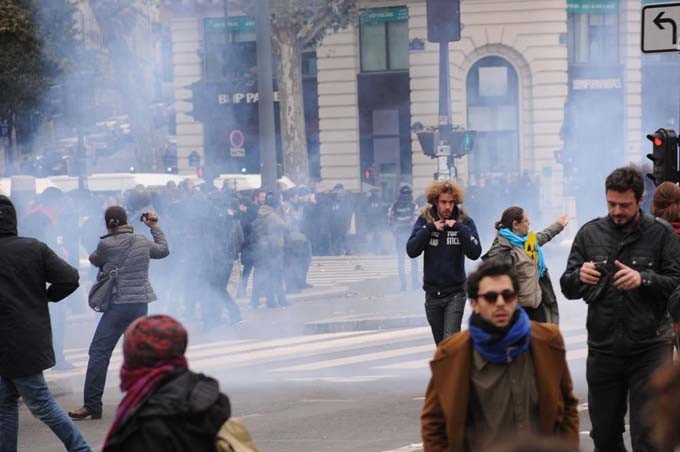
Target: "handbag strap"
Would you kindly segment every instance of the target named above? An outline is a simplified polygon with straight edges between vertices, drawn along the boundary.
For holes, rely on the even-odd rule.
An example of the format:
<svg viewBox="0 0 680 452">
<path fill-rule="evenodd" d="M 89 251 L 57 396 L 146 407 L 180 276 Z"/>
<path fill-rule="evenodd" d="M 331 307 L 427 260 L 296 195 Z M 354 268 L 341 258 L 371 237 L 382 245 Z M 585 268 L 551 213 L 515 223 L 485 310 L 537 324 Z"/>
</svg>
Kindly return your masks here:
<svg viewBox="0 0 680 452">
<path fill-rule="evenodd" d="M 136 238 L 133 232 L 132 237 L 132 238 L 129 245 L 128 246 L 125 256 L 123 260 L 115 269 L 111 270 L 111 272 L 110 273 L 115 271 L 115 273 L 119 273 L 117 272 L 123 267 L 127 260 L 131 250 Z"/>
</svg>

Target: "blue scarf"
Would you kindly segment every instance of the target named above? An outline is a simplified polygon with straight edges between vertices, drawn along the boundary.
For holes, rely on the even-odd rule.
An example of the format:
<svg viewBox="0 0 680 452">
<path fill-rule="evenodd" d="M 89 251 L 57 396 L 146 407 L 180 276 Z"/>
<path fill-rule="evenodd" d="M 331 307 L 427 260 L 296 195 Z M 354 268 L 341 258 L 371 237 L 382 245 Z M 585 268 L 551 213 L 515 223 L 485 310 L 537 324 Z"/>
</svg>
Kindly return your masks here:
<svg viewBox="0 0 680 452">
<path fill-rule="evenodd" d="M 509 363 L 528 350 L 531 337 L 531 325 L 528 316 L 524 310 L 518 305 L 509 327 L 505 328 L 499 328 L 490 323 L 474 312 L 469 319 L 469 329 L 474 347 L 487 361 L 498 364 L 504 364 Z"/>
<path fill-rule="evenodd" d="M 524 245 L 527 240 L 527 236 L 521 237 L 515 234 L 508 228 L 504 228 L 499 230 L 499 234 L 503 237 L 507 239 L 512 245 L 523 250 L 524 250 Z M 536 247 L 538 254 L 538 258 L 537 262 L 539 273 L 539 278 L 544 276 L 547 268 L 545 264 L 544 257 L 541 247 L 536 243 Z"/>
</svg>

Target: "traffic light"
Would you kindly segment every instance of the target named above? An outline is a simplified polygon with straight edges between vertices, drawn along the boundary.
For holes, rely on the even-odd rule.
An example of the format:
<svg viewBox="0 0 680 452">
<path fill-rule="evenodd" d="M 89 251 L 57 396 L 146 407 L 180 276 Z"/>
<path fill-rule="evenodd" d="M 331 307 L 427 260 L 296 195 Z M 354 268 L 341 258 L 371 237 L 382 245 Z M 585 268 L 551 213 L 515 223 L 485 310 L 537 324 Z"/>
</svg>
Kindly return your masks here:
<svg viewBox="0 0 680 452">
<path fill-rule="evenodd" d="M 460 0 L 426 0 L 427 24 L 427 39 L 431 42 L 446 42 L 459 41 L 461 37 L 460 12 Z"/>
<path fill-rule="evenodd" d="M 199 168 L 200 164 L 200 160 L 201 160 L 200 156 L 196 150 L 192 151 L 188 157 L 189 165 L 191 167 Z"/>
<path fill-rule="evenodd" d="M 364 182 L 371 185 L 375 185 L 376 180 L 375 179 L 375 171 L 373 167 L 374 166 L 368 166 L 364 171 Z"/>
<path fill-rule="evenodd" d="M 423 153 L 431 158 L 436 157 L 437 147 L 439 144 L 439 131 L 421 131 L 417 132 L 417 136 L 422 149 Z"/>
<path fill-rule="evenodd" d="M 666 181 L 677 183 L 679 182 L 677 153 L 678 147 L 678 138 L 674 130 L 661 128 L 653 134 L 646 135 L 653 145 L 653 149 L 651 154 L 647 154 L 647 158 L 651 159 L 653 163 L 652 174 L 646 175 L 655 182 L 653 183 L 657 186 Z"/>
<path fill-rule="evenodd" d="M 198 166 L 196 169 L 196 173 L 197 177 L 203 179 L 204 177 L 204 167 L 202 166 Z"/>
<path fill-rule="evenodd" d="M 450 131 L 449 139 L 451 150 L 451 156 L 455 158 L 460 158 L 471 153 L 474 146 L 474 142 L 476 135 L 476 131 L 470 130 L 461 131 L 459 130 Z"/>
</svg>

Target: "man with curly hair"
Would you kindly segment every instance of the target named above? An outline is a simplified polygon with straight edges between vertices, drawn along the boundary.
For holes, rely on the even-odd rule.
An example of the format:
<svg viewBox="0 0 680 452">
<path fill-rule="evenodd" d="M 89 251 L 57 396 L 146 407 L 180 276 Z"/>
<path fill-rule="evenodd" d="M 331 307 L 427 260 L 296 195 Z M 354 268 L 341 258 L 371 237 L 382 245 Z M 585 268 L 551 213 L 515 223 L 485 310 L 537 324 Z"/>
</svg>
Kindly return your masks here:
<svg viewBox="0 0 680 452">
<path fill-rule="evenodd" d="M 413 228 L 406 247 L 409 257 L 414 258 L 424 252 L 423 288 L 426 293 L 425 309 L 427 318 L 432 330 L 434 340 L 437 345 L 445 338 L 460 331 L 461 323 L 466 299 L 465 292 L 466 275 L 464 265 L 466 257 L 475 261 L 481 254 L 481 247 L 475 223 L 460 206 L 463 202 L 463 193 L 460 187 L 448 180 L 432 182 L 426 190 L 426 199 L 428 203 L 423 209 Z"/>
</svg>

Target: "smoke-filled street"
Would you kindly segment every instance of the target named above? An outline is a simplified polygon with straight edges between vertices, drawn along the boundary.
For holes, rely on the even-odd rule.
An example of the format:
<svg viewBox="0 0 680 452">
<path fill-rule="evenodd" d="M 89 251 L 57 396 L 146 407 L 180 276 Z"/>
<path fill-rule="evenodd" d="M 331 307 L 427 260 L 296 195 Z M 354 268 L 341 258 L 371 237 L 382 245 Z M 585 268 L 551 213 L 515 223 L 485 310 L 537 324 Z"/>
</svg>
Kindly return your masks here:
<svg viewBox="0 0 680 452">
<path fill-rule="evenodd" d="M 430 372 L 428 364 L 435 349 L 423 311 L 421 291 L 399 292 L 395 258 L 391 256 L 346 256 L 342 258 L 315 259 L 308 280 L 319 285 L 300 294 L 287 309 L 249 311 L 244 299 L 237 300 L 243 307 L 245 322 L 236 328 L 227 327 L 205 332 L 198 323 L 185 325 L 189 328 L 188 362 L 194 370 L 207 373 L 219 379 L 222 390 L 230 397 L 234 415 L 244 420 L 262 451 L 363 451 L 370 452 L 422 450 L 418 421 Z M 96 320 L 95 315 L 70 316 L 67 323 L 66 358 L 77 367 L 71 371 L 48 371 L 45 376 L 62 407 L 77 406 L 81 401 L 88 346 Z M 561 327 L 567 344 L 567 355 L 580 405 L 582 451 L 590 451 L 587 424 L 585 370 L 586 353 L 583 303 L 561 299 L 560 308 L 564 319 Z M 122 395 L 119 390 L 120 350 L 116 350 L 110 366 L 102 419 L 80 421 L 76 424 L 96 450 L 103 441 Z M 20 450 L 43 452 L 55 450 L 50 431 L 23 408 L 21 412 Z M 554 269 L 558 269 L 559 260 L 550 259 Z M 161 301 L 156 309 L 164 309 Z"/>
<path fill-rule="evenodd" d="M 0 0 L 0 452 L 609 452 L 662 452 L 680 450 L 680 81 L 680 2 L 655 0 Z"/>
</svg>

